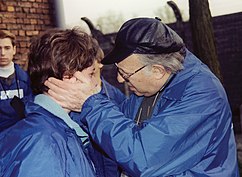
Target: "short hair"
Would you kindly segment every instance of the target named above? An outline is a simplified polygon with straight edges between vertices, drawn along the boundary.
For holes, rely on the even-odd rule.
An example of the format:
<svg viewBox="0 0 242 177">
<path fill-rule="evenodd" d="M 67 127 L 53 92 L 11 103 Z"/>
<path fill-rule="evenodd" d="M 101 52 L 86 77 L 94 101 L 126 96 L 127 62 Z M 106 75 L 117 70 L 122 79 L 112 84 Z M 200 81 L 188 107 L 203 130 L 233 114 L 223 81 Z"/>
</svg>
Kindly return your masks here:
<svg viewBox="0 0 242 177">
<path fill-rule="evenodd" d="M 175 52 L 167 54 L 136 54 L 141 61 L 143 63 L 146 65 L 160 64 L 161 65 L 168 71 L 169 71 L 174 74 L 183 69 L 183 63 L 186 55 L 186 51 L 185 47 L 183 47 L 177 52 Z"/>
<path fill-rule="evenodd" d="M 0 39 L 9 38 L 11 39 L 11 42 L 14 47 L 16 44 L 16 36 L 14 34 L 7 30 L 0 30 Z"/>
<path fill-rule="evenodd" d="M 95 59 L 100 63 L 101 61 L 104 57 L 104 53 L 98 42 L 94 37 L 92 40 L 92 42 L 94 47 L 95 55 L 96 55 Z"/>
<path fill-rule="evenodd" d="M 28 68 L 28 72 L 30 76 L 31 83 L 31 87 L 34 94 L 39 94 L 47 91 L 49 89 L 43 83 L 50 77 L 54 77 L 59 79 L 63 79 L 63 76 L 67 76 L 72 77 L 76 71 L 81 71 L 86 68 L 90 66 L 94 63 L 95 53 L 92 42 L 92 37 L 78 28 L 74 28 L 72 29 L 52 29 L 48 30 L 31 41 L 30 47 L 30 51 L 28 56 L 29 62 Z"/>
</svg>

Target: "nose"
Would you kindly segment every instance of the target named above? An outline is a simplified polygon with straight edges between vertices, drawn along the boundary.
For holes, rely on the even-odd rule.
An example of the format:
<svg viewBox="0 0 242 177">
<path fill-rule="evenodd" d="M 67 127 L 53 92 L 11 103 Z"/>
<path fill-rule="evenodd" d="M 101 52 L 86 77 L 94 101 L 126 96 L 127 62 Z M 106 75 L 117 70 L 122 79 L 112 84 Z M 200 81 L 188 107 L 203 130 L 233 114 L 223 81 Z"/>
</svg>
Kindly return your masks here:
<svg viewBox="0 0 242 177">
<path fill-rule="evenodd" d="M 100 69 L 103 68 L 103 64 L 99 63 L 99 65 L 98 65 Z"/>
<path fill-rule="evenodd" d="M 118 73 L 117 74 L 117 81 L 120 83 L 124 83 L 125 81 L 122 76 Z"/>
<path fill-rule="evenodd" d="M 4 55 L 5 51 L 4 53 L 4 49 L 0 49 L 0 55 Z"/>
</svg>

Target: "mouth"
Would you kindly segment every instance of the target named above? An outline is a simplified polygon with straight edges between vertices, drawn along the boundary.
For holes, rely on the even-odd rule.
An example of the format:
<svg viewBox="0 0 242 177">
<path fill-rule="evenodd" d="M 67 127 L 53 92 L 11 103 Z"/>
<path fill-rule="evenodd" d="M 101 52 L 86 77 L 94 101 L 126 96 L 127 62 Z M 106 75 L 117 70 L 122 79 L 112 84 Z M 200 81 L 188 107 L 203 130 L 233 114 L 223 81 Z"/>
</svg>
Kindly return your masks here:
<svg viewBox="0 0 242 177">
<path fill-rule="evenodd" d="M 1 58 L 0 56 L 0 60 L 8 60 L 8 58 Z"/>
</svg>

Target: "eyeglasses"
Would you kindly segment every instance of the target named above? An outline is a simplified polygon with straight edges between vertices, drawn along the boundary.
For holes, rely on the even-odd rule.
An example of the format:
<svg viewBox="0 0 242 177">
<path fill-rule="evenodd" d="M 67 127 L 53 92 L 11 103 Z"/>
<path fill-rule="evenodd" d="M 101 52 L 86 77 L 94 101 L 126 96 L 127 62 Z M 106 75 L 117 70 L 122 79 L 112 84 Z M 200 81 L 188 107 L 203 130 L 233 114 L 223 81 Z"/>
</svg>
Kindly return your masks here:
<svg viewBox="0 0 242 177">
<path fill-rule="evenodd" d="M 115 65 L 117 69 L 117 71 L 122 78 L 127 82 L 129 82 L 129 78 L 136 73 L 140 71 L 147 66 L 149 65 L 145 65 L 138 69 L 132 73 L 125 73 L 122 69 L 118 67 L 117 63 L 115 63 Z"/>
</svg>

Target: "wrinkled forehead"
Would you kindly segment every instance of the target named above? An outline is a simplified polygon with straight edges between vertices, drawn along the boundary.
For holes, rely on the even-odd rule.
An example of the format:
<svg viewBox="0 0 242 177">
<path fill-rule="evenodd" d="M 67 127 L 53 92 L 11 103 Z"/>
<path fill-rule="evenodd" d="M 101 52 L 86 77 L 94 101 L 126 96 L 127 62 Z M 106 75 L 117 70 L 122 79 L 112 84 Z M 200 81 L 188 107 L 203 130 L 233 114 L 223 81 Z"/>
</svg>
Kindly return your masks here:
<svg viewBox="0 0 242 177">
<path fill-rule="evenodd" d="M 141 64 L 141 60 L 139 58 L 138 54 L 132 54 L 130 55 L 121 61 L 116 64 L 120 66 L 126 66 L 124 65 L 129 66 L 130 64 L 131 67 L 137 65 Z"/>
</svg>

